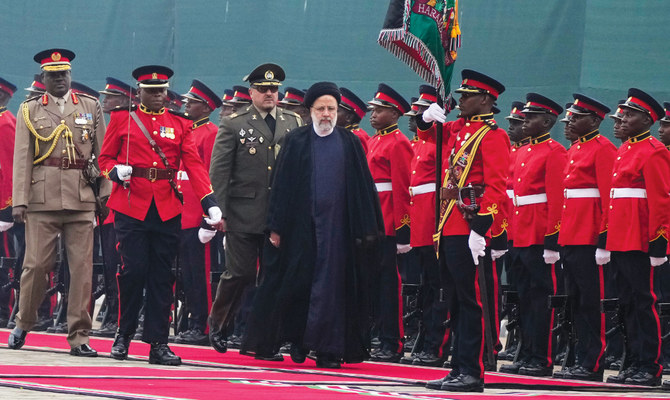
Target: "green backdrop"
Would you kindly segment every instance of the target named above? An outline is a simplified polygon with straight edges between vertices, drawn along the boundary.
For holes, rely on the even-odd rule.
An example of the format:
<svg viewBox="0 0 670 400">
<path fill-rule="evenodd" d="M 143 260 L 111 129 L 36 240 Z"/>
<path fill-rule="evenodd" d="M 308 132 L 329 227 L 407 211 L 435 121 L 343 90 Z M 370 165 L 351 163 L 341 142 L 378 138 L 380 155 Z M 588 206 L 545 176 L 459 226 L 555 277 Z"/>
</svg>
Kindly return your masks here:
<svg viewBox="0 0 670 400">
<path fill-rule="evenodd" d="M 4 55 L 0 75 L 22 88 L 28 86 L 39 67 L 31 58 L 37 51 L 51 47 L 66 47 L 76 52 L 72 78 L 97 89 L 103 88 L 105 76 L 113 76 L 132 83 L 131 71 L 137 66 L 152 63 L 165 64 L 175 69 L 172 88 L 183 94 L 193 78 L 200 79 L 221 94 L 224 88 L 243 83 L 240 79 L 261 62 L 277 62 L 287 71 L 286 85 L 304 89 L 317 80 L 330 80 L 351 89 L 365 100 L 371 99 L 379 82 L 386 82 L 408 98 L 416 95 L 421 80 L 408 68 L 376 43 L 388 5 L 388 0 L 183 0 L 74 0 L 68 1 L 4 0 L 0 21 L 3 31 L 0 53 Z M 660 101 L 670 101 L 670 81 L 667 77 L 670 2 L 663 0 L 626 1 L 622 0 L 460 0 L 459 7 L 463 44 L 456 62 L 453 86 L 458 85 L 461 68 L 474 68 L 495 77 L 508 87 L 497 103 L 505 114 L 512 100 L 523 100 L 526 92 L 537 91 L 563 104 L 571 100 L 571 92 L 583 92 L 614 106 L 631 85 L 648 91 Z M 10 104 L 10 110 L 16 111 L 24 93 L 19 91 Z M 611 136 L 611 123 L 608 118 L 601 129 Z M 562 126 L 556 126 L 554 136 L 562 142 Z M 370 132 L 369 123 L 362 124 Z M 502 127 L 508 126 L 499 118 Z"/>
</svg>

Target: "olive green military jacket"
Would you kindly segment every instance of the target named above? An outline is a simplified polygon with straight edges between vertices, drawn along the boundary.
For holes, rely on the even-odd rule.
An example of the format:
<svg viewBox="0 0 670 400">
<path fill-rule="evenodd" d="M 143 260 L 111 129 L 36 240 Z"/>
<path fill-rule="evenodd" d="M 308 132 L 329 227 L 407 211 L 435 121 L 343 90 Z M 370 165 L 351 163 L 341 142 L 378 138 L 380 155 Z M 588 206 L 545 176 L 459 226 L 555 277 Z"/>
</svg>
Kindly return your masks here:
<svg viewBox="0 0 670 400">
<path fill-rule="evenodd" d="M 250 106 L 225 118 L 221 121 L 212 152 L 210 176 L 216 198 L 220 205 L 229 231 L 249 233 L 263 233 L 266 223 L 266 213 L 271 183 L 272 169 L 286 133 L 302 125 L 302 119 L 295 113 L 277 108 L 275 134 L 271 133 L 267 124 L 254 106 Z"/>
<path fill-rule="evenodd" d="M 44 161 L 34 164 L 35 160 L 44 159 L 61 160 L 65 166 L 72 157 L 68 158 L 68 148 L 64 126 L 68 127 L 72 135 L 70 154 L 77 160 L 89 160 L 93 149 L 93 137 L 96 142 L 95 146 L 98 153 L 105 135 L 105 124 L 100 103 L 93 97 L 83 94 L 69 94 L 62 114 L 52 97 L 45 95 L 32 98 L 22 103 L 17 116 L 13 168 L 13 206 L 27 206 L 27 211 L 51 211 L 60 210 L 93 211 L 96 205 L 93 191 L 84 178 L 82 169 L 43 165 Z M 107 181 L 101 188 L 101 196 L 108 196 L 111 191 L 111 186 Z M 33 126 L 35 134 L 29 129 L 27 121 Z"/>
</svg>

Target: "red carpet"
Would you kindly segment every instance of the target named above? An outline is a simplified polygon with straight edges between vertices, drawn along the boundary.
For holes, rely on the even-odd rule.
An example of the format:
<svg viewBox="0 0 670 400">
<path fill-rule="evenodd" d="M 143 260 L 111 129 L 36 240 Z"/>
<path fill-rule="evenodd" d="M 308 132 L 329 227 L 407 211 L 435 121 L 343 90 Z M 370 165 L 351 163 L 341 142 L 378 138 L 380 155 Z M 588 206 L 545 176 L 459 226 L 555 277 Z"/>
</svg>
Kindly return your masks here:
<svg viewBox="0 0 670 400">
<path fill-rule="evenodd" d="M 221 355 L 208 347 L 170 345 L 188 366 L 208 367 L 212 369 L 194 371 L 181 366 L 162 369 L 149 368 L 137 360 L 146 359 L 149 349 L 147 344 L 135 340 L 130 347 L 131 360 L 123 362 L 110 359 L 108 365 L 79 367 L 67 366 L 33 366 L 11 365 L 0 366 L 0 386 L 11 386 L 66 393 L 95 394 L 112 398 L 210 399 L 214 398 L 255 399 L 267 396 L 272 399 L 356 399 L 364 399 L 361 395 L 373 395 L 380 398 L 411 399 L 467 399 L 531 397 L 546 400 L 587 396 L 591 400 L 618 399 L 619 395 L 586 394 L 574 390 L 592 391 L 605 388 L 610 389 L 622 386 L 526 377 L 496 373 L 486 373 L 486 389 L 515 387 L 520 390 L 555 388 L 569 390 L 571 394 L 531 394 L 526 392 L 463 394 L 426 390 L 417 385 L 429 380 L 442 377 L 449 371 L 444 369 L 377 363 L 345 364 L 341 370 L 316 369 L 314 361 L 308 359 L 304 364 L 294 364 L 287 355 L 284 362 L 269 362 L 256 360 L 233 351 Z M 64 336 L 30 332 L 24 349 L 64 352 L 69 348 Z M 91 338 L 91 345 L 103 355 L 109 353 L 112 339 Z M 0 343 L 7 343 L 8 330 L 0 332 Z M 387 393 L 391 385 L 395 391 L 407 387 L 409 391 Z"/>
</svg>

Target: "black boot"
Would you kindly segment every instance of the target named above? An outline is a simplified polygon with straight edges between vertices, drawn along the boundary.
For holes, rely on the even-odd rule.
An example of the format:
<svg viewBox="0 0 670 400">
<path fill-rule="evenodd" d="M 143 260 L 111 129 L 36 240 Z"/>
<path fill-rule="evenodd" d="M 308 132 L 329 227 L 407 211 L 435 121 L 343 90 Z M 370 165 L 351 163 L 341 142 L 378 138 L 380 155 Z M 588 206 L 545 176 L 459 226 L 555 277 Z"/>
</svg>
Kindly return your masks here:
<svg viewBox="0 0 670 400">
<path fill-rule="evenodd" d="M 152 343 L 149 355 L 149 364 L 169 365 L 176 366 L 181 365 L 181 358 L 175 355 L 171 350 L 167 344 L 163 343 Z"/>
<path fill-rule="evenodd" d="M 123 360 L 127 359 L 129 346 L 132 337 L 125 335 L 117 334 L 114 342 L 110 352 L 111 357 L 118 360 Z"/>
</svg>

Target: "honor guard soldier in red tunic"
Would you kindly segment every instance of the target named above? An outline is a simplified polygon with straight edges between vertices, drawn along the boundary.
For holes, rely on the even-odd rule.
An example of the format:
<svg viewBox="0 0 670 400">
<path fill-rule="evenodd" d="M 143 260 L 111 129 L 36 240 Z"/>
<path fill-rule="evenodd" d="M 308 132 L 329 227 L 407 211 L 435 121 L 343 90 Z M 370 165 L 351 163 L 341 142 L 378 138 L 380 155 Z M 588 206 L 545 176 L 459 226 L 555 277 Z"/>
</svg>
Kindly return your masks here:
<svg viewBox="0 0 670 400">
<path fill-rule="evenodd" d="M 382 246 L 382 253 L 377 283 L 378 287 L 377 298 L 372 300 L 375 305 L 377 326 L 381 345 L 379 350 L 371 354 L 373 361 L 398 362 L 402 356 L 403 346 L 401 340 L 403 336 L 400 279 L 397 266 L 397 255 L 410 251 L 410 221 L 409 210 L 410 164 L 412 157 L 412 149 L 409 141 L 398 128 L 397 122 L 402 115 L 410 110 L 410 106 L 404 98 L 388 85 L 381 83 L 375 96 L 368 104 L 372 107 L 370 123 L 378 132 L 368 140 L 367 161 L 378 192 L 382 210 L 386 237 Z"/>
<path fill-rule="evenodd" d="M 337 125 L 349 130 L 358 137 L 366 154 L 368 151 L 368 144 L 369 134 L 358 125 L 367 112 L 367 106 L 361 99 L 348 89 L 340 86 L 341 97 L 341 101 L 338 108 L 338 112 Z"/>
<path fill-rule="evenodd" d="M 291 87 L 287 87 L 284 92 L 284 97 L 278 102 L 278 106 L 282 107 L 287 110 L 295 113 L 299 115 L 302 119 L 304 124 L 307 125 L 311 124 L 311 117 L 309 109 L 304 105 L 305 92 L 301 90 Z"/>
<path fill-rule="evenodd" d="M 607 229 L 606 249 L 598 248 L 598 264 L 604 264 L 611 260 L 611 267 L 614 271 L 620 308 L 624 314 L 628 344 L 623 371 L 616 376 L 608 377 L 608 382 L 650 386 L 658 386 L 661 382 L 662 367 L 660 363 L 661 342 L 659 317 L 656 308 L 656 297 L 653 291 L 654 268 L 667 261 L 668 231 L 670 223 L 670 154 L 662 143 L 650 135 L 650 129 L 654 122 L 664 115 L 664 110 L 651 95 L 632 87 L 628 92 L 628 99 L 618 107 L 622 110 L 621 133 L 629 139 L 619 148 L 613 167 L 609 209 L 601 230 Z"/>
<path fill-rule="evenodd" d="M 21 280 L 19 311 L 16 318 L 16 327 L 9 336 L 9 348 L 19 349 L 23 345 L 27 334 L 37 322 L 37 310 L 45 295 L 47 281 L 45 277 L 55 265 L 57 238 L 61 234 L 66 248 L 70 277 L 67 320 L 70 355 L 92 357 L 98 353 L 89 346 L 89 334 L 92 324 L 89 312 L 92 281 L 93 223 L 96 204 L 96 194 L 91 186 L 99 175 L 96 157 L 105 133 L 105 124 L 100 104 L 93 96 L 74 94 L 71 89 L 71 62 L 76 55 L 67 49 L 49 49 L 35 55 L 33 59 L 41 65 L 43 82 L 46 88 L 44 95 L 26 100 L 22 105 L 16 128 L 13 170 L 13 205 L 12 214 L 15 222 L 25 222 L 26 249 Z M 102 185 L 100 195 L 104 197 L 106 188 Z"/>
<path fill-rule="evenodd" d="M 441 192 L 440 230 L 433 238 L 439 240 L 439 260 L 444 266 L 446 292 L 451 294 L 453 301 L 451 308 L 455 342 L 452 358 L 452 371 L 446 377 L 426 383 L 428 388 L 452 391 L 484 391 L 484 362 L 485 334 L 487 322 L 484 310 L 485 289 L 480 284 L 486 278 L 480 275 L 481 263 L 491 263 L 490 254 L 486 251 L 487 238 L 491 238 L 493 225 L 506 200 L 505 185 L 509 160 L 509 140 L 505 131 L 499 128 L 493 118 L 493 106 L 498 97 L 505 89 L 504 85 L 492 78 L 476 71 L 462 70 L 462 84 L 455 92 L 462 93 L 459 102 L 460 115 L 457 120 L 443 125 L 444 154 L 448 161 L 444 163 L 443 185 Z M 435 103 L 424 112 L 422 121 L 418 121 L 419 135 L 424 130 L 434 138 L 436 134 L 432 121 L 445 122 L 444 111 Z"/>
<path fill-rule="evenodd" d="M 129 106 L 137 96 L 137 90 L 126 83 L 111 77 L 107 77 L 105 88 L 98 93 L 105 95 L 102 102 L 103 110 L 106 114 L 117 110 L 128 110 Z"/>
<path fill-rule="evenodd" d="M 567 110 L 569 114 L 568 130 L 578 138 L 568 152 L 568 160 L 564 174 L 564 200 L 559 237 L 559 243 L 563 248 L 563 264 L 566 280 L 566 291 L 569 297 L 568 305 L 572 310 L 577 339 L 576 358 L 578 363 L 567 371 L 561 371 L 561 378 L 595 381 L 602 381 L 604 365 L 602 364 L 605 348 L 605 316 L 600 311 L 600 302 L 604 297 L 603 265 L 597 263 L 595 255 L 599 237 L 602 237 L 602 247 L 607 233 L 601 231 L 602 217 L 609 205 L 609 192 L 611 187 L 612 167 L 616 154 L 616 147 L 598 131 L 600 124 L 611 109 L 597 100 L 581 94 L 573 94 L 574 101 Z"/>
<path fill-rule="evenodd" d="M 114 227 L 123 264 L 118 275 L 120 317 L 118 330 L 110 355 L 116 359 L 127 359 L 130 340 L 136 332 L 138 313 L 145 302 L 145 316 L 142 340 L 150 344 L 149 363 L 178 366 L 182 360 L 168 348 L 169 319 L 174 278 L 171 268 L 178 249 L 182 204 L 175 180 L 178 166 L 183 165 L 188 174 L 190 182 L 211 226 L 221 222 L 221 211 L 216 203 L 208 176 L 197 150 L 192 133 L 192 121 L 177 116 L 165 108 L 168 80 L 173 74 L 172 70 L 162 66 L 150 65 L 134 69 L 133 74 L 139 85 L 138 93 L 141 101 L 138 111 L 118 111 L 113 114 L 100 156 L 100 163 L 103 175 L 115 183 L 107 206 L 115 212 Z M 143 294 L 146 290 L 146 302 Z"/>
<path fill-rule="evenodd" d="M 15 257 L 13 242 L 14 235 L 10 233 L 13 226 L 12 211 L 12 171 L 16 118 L 6 107 L 16 90 L 16 86 L 0 77 L 0 142 L 4 144 L 0 149 L 0 257 Z M 9 302 L 11 290 L 0 290 L 0 327 L 6 327 L 10 316 Z M 9 269 L 3 268 L 0 272 L 0 285 L 7 285 L 9 281 Z"/>
<path fill-rule="evenodd" d="M 529 92 L 523 112 L 525 117 L 522 129 L 531 142 L 518 149 L 514 168 L 514 246 L 518 252 L 512 262 L 513 268 L 518 274 L 518 285 L 522 339 L 518 362 L 501 367 L 501 372 L 538 376 L 551 376 L 553 370 L 552 343 L 553 311 L 547 307 L 548 297 L 556 293 L 555 263 L 559 260 L 558 238 L 563 201 L 563 173 L 566 163 L 566 149 L 550 137 L 550 130 L 563 110 L 561 106 L 539 94 Z"/>
<path fill-rule="evenodd" d="M 217 235 L 203 220 L 199 205 L 200 200 L 194 191 L 183 163 L 177 175 L 177 184 L 184 197 L 179 249 L 179 260 L 186 302 L 186 311 L 184 315 L 188 316 L 187 330 L 180 333 L 175 339 L 175 343 L 198 345 L 209 345 L 209 340 L 206 334 L 208 313 L 211 303 L 210 275 L 213 265 L 215 270 L 218 254 L 216 246 L 220 241 L 211 241 Z M 191 134 L 200 157 L 208 172 L 211 159 L 212 150 L 218 128 L 209 119 L 209 115 L 222 104 L 222 100 L 212 90 L 199 80 L 193 80 L 189 92 L 183 95 L 186 100 L 185 111 L 193 121 Z"/>
<path fill-rule="evenodd" d="M 422 296 L 423 301 L 420 305 L 422 312 L 424 336 L 421 351 L 413 357 L 412 365 L 441 366 L 443 362 L 443 355 L 442 348 L 446 339 L 444 321 L 448 320 L 448 302 L 440 300 L 440 291 L 441 285 L 439 265 L 434 249 L 432 236 L 435 229 L 435 192 L 436 146 L 434 140 L 428 136 L 426 131 L 417 132 L 417 137 L 411 141 L 413 156 L 410 166 L 411 171 L 409 192 L 410 196 L 410 215 L 411 227 L 410 244 L 414 250 L 421 268 L 422 280 Z M 412 104 L 412 111 L 404 114 L 412 119 L 421 118 L 421 114 L 433 103 L 437 102 L 437 92 L 434 87 L 427 85 L 421 85 L 419 90 L 420 95 Z"/>
</svg>

